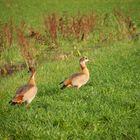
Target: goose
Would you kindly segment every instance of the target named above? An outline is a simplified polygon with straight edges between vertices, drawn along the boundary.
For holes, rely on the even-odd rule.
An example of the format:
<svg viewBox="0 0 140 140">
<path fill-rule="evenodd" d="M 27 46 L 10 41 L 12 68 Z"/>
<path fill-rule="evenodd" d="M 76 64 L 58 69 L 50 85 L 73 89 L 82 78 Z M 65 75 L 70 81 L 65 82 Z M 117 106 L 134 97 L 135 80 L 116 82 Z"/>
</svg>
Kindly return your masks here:
<svg viewBox="0 0 140 140">
<path fill-rule="evenodd" d="M 30 67 L 29 70 L 30 73 L 31 71 L 31 75 L 28 82 L 23 86 L 19 88 L 18 89 L 16 92 L 16 94 L 13 98 L 9 103 L 12 105 L 18 104 L 22 104 L 22 103 L 26 102 L 26 106 L 28 109 L 29 105 L 35 97 L 37 92 L 37 87 L 35 81 L 35 77 L 36 71 L 34 67 Z"/>
<path fill-rule="evenodd" d="M 63 84 L 61 88 L 62 89 L 66 88 L 67 87 L 77 87 L 79 90 L 79 88 L 87 83 L 89 79 L 89 71 L 86 65 L 86 61 L 87 63 L 89 61 L 87 57 L 82 57 L 79 61 L 81 69 L 81 72 L 73 74 L 68 78 L 65 80 L 59 83 L 61 84 L 59 85 Z"/>
</svg>

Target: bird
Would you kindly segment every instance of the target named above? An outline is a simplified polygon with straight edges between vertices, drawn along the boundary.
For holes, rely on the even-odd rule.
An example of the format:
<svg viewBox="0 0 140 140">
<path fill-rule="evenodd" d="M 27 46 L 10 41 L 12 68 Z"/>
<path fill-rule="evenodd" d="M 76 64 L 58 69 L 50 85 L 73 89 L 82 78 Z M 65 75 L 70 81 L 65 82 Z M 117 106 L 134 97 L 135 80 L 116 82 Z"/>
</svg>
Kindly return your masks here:
<svg viewBox="0 0 140 140">
<path fill-rule="evenodd" d="M 89 71 L 86 65 L 86 61 L 87 62 L 90 60 L 86 57 L 82 57 L 81 59 L 80 57 L 79 64 L 80 62 L 81 72 L 73 74 L 68 78 L 58 84 L 61 84 L 59 85 L 63 84 L 61 88 L 62 89 L 66 88 L 67 87 L 77 87 L 78 89 L 82 86 L 86 84 L 88 81 L 90 76 Z"/>
<path fill-rule="evenodd" d="M 25 102 L 26 103 L 26 107 L 29 108 L 29 105 L 35 97 L 37 93 L 37 87 L 35 81 L 35 77 L 36 71 L 34 67 L 30 67 L 29 70 L 30 73 L 31 71 L 31 75 L 28 82 L 23 86 L 22 86 L 19 88 L 18 89 L 16 92 L 16 94 L 13 98 L 9 103 L 12 105 L 19 104 L 21 104 Z"/>
</svg>

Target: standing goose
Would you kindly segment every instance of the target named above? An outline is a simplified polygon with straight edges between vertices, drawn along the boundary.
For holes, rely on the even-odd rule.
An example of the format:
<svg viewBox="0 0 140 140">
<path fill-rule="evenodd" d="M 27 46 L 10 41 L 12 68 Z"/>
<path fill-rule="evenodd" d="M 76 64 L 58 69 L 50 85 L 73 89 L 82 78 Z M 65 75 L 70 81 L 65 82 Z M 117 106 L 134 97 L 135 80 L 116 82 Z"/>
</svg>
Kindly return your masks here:
<svg viewBox="0 0 140 140">
<path fill-rule="evenodd" d="M 61 82 L 62 83 L 59 83 L 64 85 L 60 88 L 63 89 L 67 87 L 72 87 L 70 86 L 75 87 L 77 87 L 79 90 L 79 88 L 87 83 L 89 79 L 89 71 L 86 65 L 86 61 L 87 63 L 89 61 L 87 57 L 82 57 L 79 62 L 80 62 L 81 72 L 77 73 L 76 73 L 72 75 L 67 79 Z"/>
<path fill-rule="evenodd" d="M 9 103 L 11 103 L 13 105 L 18 104 L 22 104 L 23 102 L 27 102 L 26 103 L 27 108 L 28 106 L 32 101 L 35 97 L 37 92 L 37 89 L 35 81 L 35 76 L 36 72 L 34 67 L 30 67 L 29 70 L 31 73 L 31 75 L 27 84 L 21 87 L 17 90 L 16 94 L 13 98 Z"/>
</svg>

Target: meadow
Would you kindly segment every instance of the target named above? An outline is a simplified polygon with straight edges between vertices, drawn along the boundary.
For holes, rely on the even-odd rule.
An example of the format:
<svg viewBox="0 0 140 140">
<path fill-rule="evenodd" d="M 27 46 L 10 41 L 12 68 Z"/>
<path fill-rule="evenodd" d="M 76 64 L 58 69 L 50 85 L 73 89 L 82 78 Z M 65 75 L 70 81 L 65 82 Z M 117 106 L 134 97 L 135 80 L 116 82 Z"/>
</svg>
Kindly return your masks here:
<svg viewBox="0 0 140 140">
<path fill-rule="evenodd" d="M 0 139 L 5 140 L 31 140 L 35 139 L 48 140 L 133 140 L 140 140 L 140 41 L 139 37 L 140 33 L 140 0 L 106 0 L 99 1 L 95 0 L 73 0 L 69 1 L 61 0 L 47 1 L 43 0 L 39 1 L 27 0 L 22 1 L 18 0 L 1 0 L 0 5 L 0 68 L 1 72 L 0 77 Z M 8 103 L 15 94 L 17 88 L 25 83 L 28 79 L 29 75 L 25 60 L 27 57 L 22 48 L 26 47 L 22 39 L 30 42 L 28 50 L 35 61 L 37 72 L 36 77 L 36 81 L 38 88 L 38 94 L 31 104 L 30 109 L 27 109 L 24 104 L 12 106 Z M 88 83 L 79 89 L 74 88 L 60 89 L 59 83 L 69 75 L 79 70 L 79 59 L 83 56 L 87 56 L 90 60 L 87 66 L 90 72 L 90 79 Z M 66 32 L 58 31 L 59 26 L 50 26 L 55 24 L 60 25 L 56 19 L 65 17 L 63 25 L 68 28 L 71 23 L 71 16 L 76 24 L 72 24 L 72 31 L 67 29 Z M 15 71 L 9 74 L 5 66 L 18 65 L 24 64 L 26 66 L 21 70 Z M 5 33 L 6 29 L 11 29 L 12 36 L 12 40 L 10 43 L 10 37 Z M 31 39 L 31 32 L 41 35 Z M 46 16 L 51 30 L 45 26 Z M 21 37 L 23 33 L 30 38 Z M 86 22 L 91 24 L 81 24 Z M 16 35 L 21 32 L 21 36 Z M 81 20 L 79 22 L 79 16 Z"/>
</svg>

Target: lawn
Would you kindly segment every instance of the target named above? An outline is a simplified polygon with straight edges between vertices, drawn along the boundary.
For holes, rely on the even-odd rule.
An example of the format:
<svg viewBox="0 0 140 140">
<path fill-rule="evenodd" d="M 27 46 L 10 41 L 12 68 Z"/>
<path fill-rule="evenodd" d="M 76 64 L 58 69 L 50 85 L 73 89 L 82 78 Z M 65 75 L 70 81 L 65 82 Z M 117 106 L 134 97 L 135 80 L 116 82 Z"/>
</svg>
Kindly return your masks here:
<svg viewBox="0 0 140 140">
<path fill-rule="evenodd" d="M 12 106 L 8 103 L 15 94 L 16 89 L 27 82 L 29 75 L 27 68 L 19 72 L 16 72 L 11 75 L 3 76 L 0 77 L 0 139 L 5 140 L 31 140 L 35 139 L 50 140 L 133 140 L 140 140 L 140 39 L 133 40 L 129 39 L 113 40 L 110 39 L 106 42 L 97 43 L 99 31 L 101 30 L 105 33 L 116 28 L 111 20 L 109 23 L 110 26 L 102 26 L 98 31 L 99 25 L 95 30 L 88 40 L 82 42 L 60 39 L 59 41 L 60 47 L 56 50 L 48 51 L 48 46 L 39 53 L 37 69 L 36 80 L 38 90 L 38 94 L 31 104 L 30 109 L 26 109 L 25 105 L 18 105 Z M 80 10 L 81 14 L 90 12 L 91 10 L 95 11 L 100 15 L 107 12 L 112 12 L 113 8 L 120 8 L 124 10 L 124 12 L 130 15 L 136 24 L 139 32 L 140 20 L 139 1 L 126 0 L 122 1 L 109 0 L 100 2 L 96 0 L 78 1 L 71 0 L 71 1 L 60 0 L 59 3 L 57 0 L 51 1 L 40 0 L 32 1 L 8 0 L 6 1 L 2 0 L 0 4 L 0 8 L 2 11 L 0 17 L 2 22 L 7 22 L 12 15 L 12 17 L 14 24 L 18 24 L 23 18 L 28 24 L 40 29 L 44 14 L 53 12 L 62 13 L 65 11 L 70 15 L 77 14 Z M 69 75 L 79 70 L 79 59 L 85 54 L 90 60 L 87 65 L 90 72 L 90 79 L 88 83 L 79 89 L 74 88 L 60 89 L 59 83 Z M 24 61 L 14 42 L 10 49 L 3 52 L 0 62 L 0 66 L 6 62 L 19 63 Z M 55 56 L 57 52 L 72 54 L 63 60 L 57 60 Z M 42 45 L 37 44 L 36 48 L 42 48 Z M 112 14 L 109 18 L 112 19 Z"/>
</svg>

